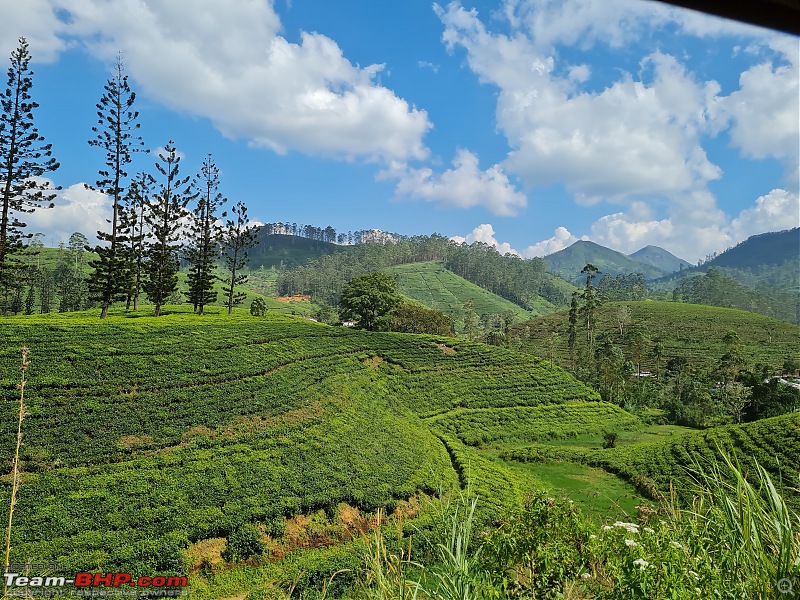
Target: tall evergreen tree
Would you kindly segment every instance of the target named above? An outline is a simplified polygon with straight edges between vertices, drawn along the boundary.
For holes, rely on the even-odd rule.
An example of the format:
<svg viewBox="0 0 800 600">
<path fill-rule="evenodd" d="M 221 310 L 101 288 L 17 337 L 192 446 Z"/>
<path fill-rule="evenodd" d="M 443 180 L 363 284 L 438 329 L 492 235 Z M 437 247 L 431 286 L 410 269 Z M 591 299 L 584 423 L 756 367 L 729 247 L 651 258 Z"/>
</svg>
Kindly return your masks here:
<svg viewBox="0 0 800 600">
<path fill-rule="evenodd" d="M 21 268 L 21 262 L 14 260 L 13 255 L 24 249 L 25 241 L 32 235 L 23 233 L 26 224 L 18 219 L 18 215 L 40 208 L 51 208 L 55 190 L 43 176 L 59 167 L 59 163 L 51 156 L 51 145 L 47 144 L 34 125 L 33 112 L 39 105 L 31 100 L 32 77 L 33 73 L 29 68 L 30 57 L 27 41 L 21 37 L 18 48 L 11 52 L 11 66 L 8 70 L 7 88 L 0 97 L 0 209 L 0 286 L 7 286 L 15 280 L 15 272 Z"/>
<path fill-rule="evenodd" d="M 155 316 L 160 316 L 162 306 L 177 289 L 179 264 L 178 259 L 181 222 L 188 214 L 186 207 L 194 197 L 188 184 L 189 177 L 181 179 L 179 172 L 180 157 L 171 140 L 160 154 L 156 167 L 164 180 L 145 214 L 145 222 L 149 230 L 151 238 L 147 247 L 145 269 L 147 277 L 143 284 L 143 288 L 151 302 L 155 304 Z"/>
<path fill-rule="evenodd" d="M 126 304 L 126 311 L 133 303 L 133 310 L 138 312 L 138 302 L 142 286 L 145 255 L 145 214 L 150 202 L 152 190 L 156 182 L 153 176 L 145 172 L 140 172 L 131 183 L 127 190 L 125 200 L 125 208 L 122 213 L 121 226 L 127 233 L 127 239 L 128 245 L 126 249 L 127 268 L 131 274 L 128 280 L 130 286 L 127 293 Z"/>
<path fill-rule="evenodd" d="M 217 299 L 217 293 L 213 290 L 214 282 L 213 268 L 220 232 L 216 213 L 226 200 L 219 191 L 219 171 L 210 154 L 203 163 L 201 171 L 194 185 L 200 191 L 189 230 L 190 244 L 185 253 L 185 257 L 192 266 L 188 276 L 189 286 L 189 300 L 198 314 L 203 314 L 204 305 L 212 303 Z"/>
<path fill-rule="evenodd" d="M 94 270 L 89 282 L 91 297 L 101 303 L 101 318 L 106 318 L 111 303 L 125 298 L 129 292 L 131 275 L 125 255 L 126 233 L 123 228 L 123 207 L 124 183 L 127 173 L 124 169 L 132 160 L 131 154 L 142 150 L 143 140 L 134 133 L 141 126 L 136 121 L 139 112 L 132 110 L 136 92 L 131 91 L 123 67 L 122 59 L 118 56 L 114 76 L 109 79 L 104 87 L 105 91 L 97 105 L 98 126 L 91 128 L 96 137 L 88 141 L 90 145 L 100 148 L 105 152 L 105 168 L 99 171 L 100 178 L 96 182 L 96 189 L 108 195 L 112 201 L 112 216 L 109 222 L 111 232 L 97 232 L 98 239 L 106 244 L 96 246 L 94 250 L 99 258 L 91 263 Z"/>
<path fill-rule="evenodd" d="M 240 274 L 240 270 L 244 267 L 247 261 L 247 249 L 253 247 L 256 243 L 256 227 L 249 225 L 246 206 L 242 202 L 238 202 L 231 210 L 233 218 L 227 220 L 222 237 L 222 242 L 226 265 L 230 273 L 230 277 L 227 281 L 227 285 L 223 287 L 223 292 L 227 295 L 226 304 L 228 308 L 228 314 L 231 314 L 233 306 L 241 303 L 245 299 L 246 294 L 235 291 L 235 286 L 247 282 L 248 276 Z"/>
</svg>

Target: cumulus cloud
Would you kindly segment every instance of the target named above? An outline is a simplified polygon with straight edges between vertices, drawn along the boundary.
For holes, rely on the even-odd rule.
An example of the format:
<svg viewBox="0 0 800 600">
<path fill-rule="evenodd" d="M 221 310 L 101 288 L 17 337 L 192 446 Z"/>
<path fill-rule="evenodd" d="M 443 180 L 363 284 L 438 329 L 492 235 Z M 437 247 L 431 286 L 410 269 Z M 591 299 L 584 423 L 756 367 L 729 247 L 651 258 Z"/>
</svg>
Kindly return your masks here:
<svg viewBox="0 0 800 600">
<path fill-rule="evenodd" d="M 97 244 L 96 231 L 106 231 L 110 228 L 108 222 L 112 215 L 112 205 L 110 199 L 102 193 L 89 189 L 82 183 L 78 183 L 58 192 L 53 209 L 38 209 L 21 217 L 27 225 L 26 231 L 30 233 L 43 233 L 45 245 L 55 247 L 62 241 L 66 243 L 72 233 L 77 231 L 85 234 L 92 244 Z"/>
<path fill-rule="evenodd" d="M 477 155 L 465 149 L 459 149 L 452 163 L 454 167 L 441 173 L 434 173 L 429 167 L 414 168 L 404 164 L 394 164 L 379 175 L 383 179 L 397 179 L 396 194 L 438 203 L 446 207 L 469 208 L 480 206 L 497 215 L 515 215 L 520 208 L 527 206 L 527 197 L 515 188 L 499 165 L 494 165 L 485 170 L 479 168 Z"/>
<path fill-rule="evenodd" d="M 800 198 L 797 193 L 781 189 L 775 189 L 756 200 L 754 204 L 732 217 L 717 208 L 712 196 L 707 193 L 696 193 L 683 198 L 674 212 L 662 219 L 655 218 L 649 210 L 636 203 L 628 210 L 604 216 L 596 221 L 591 228 L 591 240 L 629 254 L 648 244 L 661 246 L 680 257 L 693 262 L 745 240 L 752 235 L 800 226 Z"/>
<path fill-rule="evenodd" d="M 541 241 L 527 247 L 522 254 L 525 258 L 542 257 L 549 255 L 568 247 L 576 242 L 579 238 L 573 235 L 566 227 L 560 226 L 554 232 L 553 237 Z M 580 239 L 587 240 L 587 236 L 582 236 Z"/>
<path fill-rule="evenodd" d="M 760 159 L 773 156 L 785 164 L 787 183 L 793 187 L 798 186 L 798 164 L 800 160 L 800 109 L 798 49 L 793 52 L 787 53 L 789 64 L 776 65 L 771 62 L 764 62 L 754 66 L 742 73 L 739 80 L 740 88 L 718 102 L 720 117 L 731 123 L 730 130 L 731 141 L 747 157 Z"/>
<path fill-rule="evenodd" d="M 541 52 L 537 36 L 520 31 L 511 36 L 489 32 L 474 11 L 468 11 L 456 4 L 451 4 L 446 11 L 440 9 L 439 14 L 445 26 L 444 40 L 449 47 L 462 46 L 467 52 L 469 65 L 481 80 L 498 86 L 497 121 L 512 149 L 503 166 L 533 186 L 562 182 L 583 203 L 594 203 L 603 199 L 620 200 L 645 194 L 662 195 L 694 189 L 721 175 L 720 169 L 709 161 L 700 143 L 700 134 L 708 128 L 709 113 L 707 109 L 720 89 L 716 82 L 698 82 L 675 57 L 657 52 L 642 59 L 640 77 L 624 72 L 619 79 L 601 92 L 579 91 L 574 86 L 589 77 L 588 70 L 571 66 L 566 77 L 558 75 L 556 57 Z"/>
<path fill-rule="evenodd" d="M 208 118 L 226 136 L 245 139 L 281 153 L 295 150 L 307 154 L 343 158 L 406 160 L 424 158 L 428 152 L 421 139 L 431 126 L 425 111 L 420 110 L 375 81 L 384 65 L 376 64 L 361 67 L 350 63 L 334 40 L 317 33 L 303 33 L 296 44 L 279 35 L 281 24 L 271 2 L 257 0 L 223 3 L 213 0 L 194 0 L 190 11 L 183 3 L 167 0 L 50 0 L 49 5 L 63 12 L 65 33 L 85 46 L 97 57 L 109 61 L 122 50 L 127 70 L 140 90 L 150 97 L 175 110 Z"/>
<path fill-rule="evenodd" d="M 5 60 L 18 45 L 18 39 L 21 35 L 27 39 L 33 62 L 50 62 L 56 59 L 58 55 L 67 45 L 57 34 L 64 28 L 50 0 L 26 0 L 22 3 L 18 0 L 0 0 L 0 54 Z"/>
<path fill-rule="evenodd" d="M 464 243 L 471 244 L 475 242 L 485 243 L 495 248 L 499 253 L 504 255 L 508 253 L 519 255 L 519 253 L 511 247 L 509 243 L 503 242 L 498 242 L 494 236 L 495 232 L 491 224 L 481 224 L 464 237 L 460 236 L 453 236 L 449 238 L 459 244 Z"/>
<path fill-rule="evenodd" d="M 770 231 L 789 229 L 800 226 L 800 195 L 783 189 L 775 189 L 767 194 L 758 198 L 753 207 L 743 210 L 731 223 L 731 237 L 737 243 L 752 235 Z"/>
<path fill-rule="evenodd" d="M 708 183 L 723 176 L 721 168 L 710 160 L 703 145 L 712 137 L 728 132 L 732 143 L 748 159 L 774 158 L 785 164 L 787 189 L 797 190 L 800 141 L 798 78 L 798 39 L 652 2 L 580 0 L 506 0 L 502 12 L 506 22 L 482 20 L 476 10 L 467 10 L 458 2 L 434 8 L 444 26 L 442 39 L 449 50 L 465 50 L 467 64 L 481 82 L 497 88 L 496 125 L 509 142 L 509 156 L 499 166 L 532 187 L 561 183 L 581 206 L 607 201 L 623 207 L 597 220 L 591 228 L 591 239 L 629 253 L 648 243 L 661 245 L 678 255 L 692 260 L 739 241 L 747 234 L 785 228 L 787 219 L 777 219 L 776 207 L 797 199 L 797 193 L 771 194 L 739 215 L 726 215 L 711 192 Z M 687 58 L 650 50 L 641 60 L 636 73 L 620 71 L 602 87 L 585 85 L 595 74 L 577 58 L 601 45 L 605 51 L 624 47 L 655 28 L 681 35 L 710 38 L 741 37 L 747 53 L 759 62 L 740 74 L 739 88 L 725 97 L 717 81 L 703 79 L 687 67 Z M 524 251 L 525 255 L 554 251 L 575 240 L 566 229 Z M 571 47 L 570 64 L 560 56 L 563 47 Z"/>
</svg>

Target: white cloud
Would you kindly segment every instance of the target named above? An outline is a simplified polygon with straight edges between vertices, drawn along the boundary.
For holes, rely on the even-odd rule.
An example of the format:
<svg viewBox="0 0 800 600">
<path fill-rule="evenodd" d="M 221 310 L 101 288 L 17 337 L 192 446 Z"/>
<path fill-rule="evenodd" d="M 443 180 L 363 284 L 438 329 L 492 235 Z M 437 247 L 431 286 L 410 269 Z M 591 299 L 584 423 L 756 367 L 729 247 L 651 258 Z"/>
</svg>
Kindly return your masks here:
<svg viewBox="0 0 800 600">
<path fill-rule="evenodd" d="M 642 203 L 634 203 L 630 210 L 607 215 L 597 220 L 591 227 L 593 241 L 629 254 L 648 244 L 661 246 L 680 257 L 693 262 L 745 240 L 752 235 L 800 226 L 800 198 L 798 194 L 781 189 L 775 189 L 755 201 L 754 205 L 743 210 L 733 218 L 717 208 L 713 196 L 706 192 L 689 195 L 676 204 L 671 214 L 662 219 L 655 218 L 649 210 L 642 207 Z"/>
<path fill-rule="evenodd" d="M 758 198 L 753 207 L 743 210 L 731 223 L 731 236 L 735 244 L 753 235 L 769 231 L 789 229 L 800 226 L 800 197 L 797 193 L 793 193 L 783 189 L 776 189 Z"/>
<path fill-rule="evenodd" d="M 554 232 L 553 237 L 536 243 L 527 247 L 522 253 L 525 258 L 542 257 L 549 255 L 568 247 L 578 241 L 579 239 L 571 233 L 567 228 L 560 226 Z M 580 239 L 589 239 L 585 236 L 582 236 Z"/>
<path fill-rule="evenodd" d="M 278 34 L 282 24 L 270 1 L 256 0 L 222 3 L 215 0 L 194 0 L 190 11 L 184 3 L 167 0 L 50 0 L 50 4 L 69 14 L 67 34 L 85 44 L 97 57 L 110 62 L 119 50 L 123 52 L 126 68 L 140 90 L 170 108 L 208 118 L 226 136 L 250 140 L 254 145 L 268 147 L 281 153 L 293 150 L 312 155 L 346 158 L 406 160 L 424 158 L 428 152 L 421 139 L 431 126 L 425 111 L 416 109 L 375 80 L 383 65 L 356 66 L 344 57 L 337 43 L 318 33 L 302 33 L 300 43 L 293 43 Z"/>
<path fill-rule="evenodd" d="M 429 168 L 413 168 L 403 164 L 394 164 L 378 176 L 382 179 L 397 179 L 396 194 L 432 202 L 437 202 L 446 207 L 467 208 L 482 206 L 494 214 L 501 215 L 515 215 L 520 208 L 527 206 L 527 198 L 515 188 L 499 165 L 494 165 L 485 170 L 478 169 L 478 156 L 466 149 L 459 149 L 453 161 L 453 167 L 439 174 L 435 173 Z"/>
<path fill-rule="evenodd" d="M 487 31 L 475 12 L 469 12 L 457 5 L 451 5 L 439 14 L 445 25 L 444 41 L 451 47 L 458 45 L 466 49 L 470 66 L 482 81 L 496 85 L 500 90 L 497 106 L 497 121 L 512 149 L 503 166 L 532 185 L 546 185 L 561 182 L 583 203 L 593 203 L 605 199 L 618 201 L 643 195 L 665 195 L 695 189 L 720 176 L 721 170 L 709 161 L 700 143 L 700 134 L 709 128 L 708 107 L 720 89 L 716 82 L 697 82 L 676 58 L 657 52 L 643 59 L 641 65 L 642 74 L 637 78 L 627 73 L 601 92 L 575 91 L 575 84 L 588 77 L 588 72 L 572 67 L 566 77 L 557 76 L 557 58 L 539 51 L 537 38 L 518 32 L 512 37 Z M 581 6 L 595 6 L 589 2 L 582 2 Z"/>
<path fill-rule="evenodd" d="M 464 243 L 471 244 L 477 242 L 484 243 L 495 248 L 500 254 L 504 255 L 508 253 L 518 255 L 520 254 L 507 243 L 502 243 L 497 241 L 494 236 L 495 232 L 491 224 L 481 224 L 464 237 L 460 236 L 454 236 L 449 238 L 459 244 Z"/>
<path fill-rule="evenodd" d="M 781 65 L 765 62 L 754 66 L 742 73 L 739 80 L 740 89 L 719 100 L 720 118 L 731 121 L 730 134 L 732 143 L 739 148 L 744 156 L 757 159 L 773 157 L 783 162 L 786 170 L 786 180 L 793 188 L 798 186 L 798 164 L 800 160 L 800 80 L 798 74 L 798 54 L 800 50 L 796 45 L 793 53 L 787 53 L 791 63 Z"/>
<path fill-rule="evenodd" d="M 59 192 L 54 201 L 55 206 L 51 209 L 38 209 L 21 217 L 27 225 L 26 233 L 43 233 L 45 246 L 56 247 L 62 240 L 65 244 L 72 233 L 77 231 L 85 234 L 92 244 L 97 244 L 96 231 L 109 231 L 108 221 L 111 217 L 112 208 L 110 199 L 102 193 L 89 189 L 82 183 L 77 183 Z"/>
<path fill-rule="evenodd" d="M 57 17 L 51 2 L 47 0 L 0 0 L 0 55 L 4 60 L 8 58 L 13 50 L 18 47 L 18 38 L 22 36 L 27 39 L 32 60 L 40 63 L 53 61 L 66 46 L 65 42 L 57 36 L 63 25 Z"/>
</svg>

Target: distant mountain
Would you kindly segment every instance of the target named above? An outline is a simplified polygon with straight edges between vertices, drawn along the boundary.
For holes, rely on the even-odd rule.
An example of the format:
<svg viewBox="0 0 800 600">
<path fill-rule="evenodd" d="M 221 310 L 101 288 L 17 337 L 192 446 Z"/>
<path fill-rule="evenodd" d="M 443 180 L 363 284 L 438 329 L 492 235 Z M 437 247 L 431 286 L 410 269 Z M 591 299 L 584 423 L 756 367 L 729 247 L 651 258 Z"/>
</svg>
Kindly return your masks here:
<svg viewBox="0 0 800 600">
<path fill-rule="evenodd" d="M 711 267 L 726 267 L 740 269 L 758 269 L 765 266 L 774 265 L 780 265 L 788 261 L 800 259 L 800 227 L 794 229 L 755 235 L 709 260 L 702 264 L 703 271 Z"/>
<path fill-rule="evenodd" d="M 629 257 L 640 262 L 651 265 L 664 273 L 668 273 L 677 272 L 683 269 L 693 266 L 690 262 L 679 258 L 662 248 L 653 245 L 649 245 L 629 255 Z"/>
<path fill-rule="evenodd" d="M 579 240 L 567 248 L 544 257 L 549 272 L 553 273 L 577 285 L 582 285 L 586 278 L 579 272 L 588 262 L 599 268 L 602 273 L 614 276 L 619 274 L 642 273 L 646 279 L 653 279 L 663 276 L 666 272 L 655 266 L 610 249 L 590 241 Z"/>
</svg>

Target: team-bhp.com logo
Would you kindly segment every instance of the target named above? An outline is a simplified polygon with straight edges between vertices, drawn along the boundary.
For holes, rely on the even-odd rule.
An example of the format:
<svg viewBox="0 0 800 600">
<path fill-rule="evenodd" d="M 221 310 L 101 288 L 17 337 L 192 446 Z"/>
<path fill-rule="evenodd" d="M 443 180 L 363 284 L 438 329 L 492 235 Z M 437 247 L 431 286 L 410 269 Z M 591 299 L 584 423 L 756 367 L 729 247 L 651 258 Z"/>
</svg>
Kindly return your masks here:
<svg viewBox="0 0 800 600">
<path fill-rule="evenodd" d="M 5 572 L 4 577 L 7 596 L 18 596 L 17 592 L 24 592 L 24 596 L 44 596 L 67 595 L 94 596 L 116 595 L 179 596 L 186 595 L 187 576 L 151 576 L 134 577 L 128 572 L 104 573 L 79 572 L 74 577 L 56 576 L 31 576 L 16 572 Z M 130 594 L 121 594 L 121 590 L 135 588 Z"/>
</svg>

